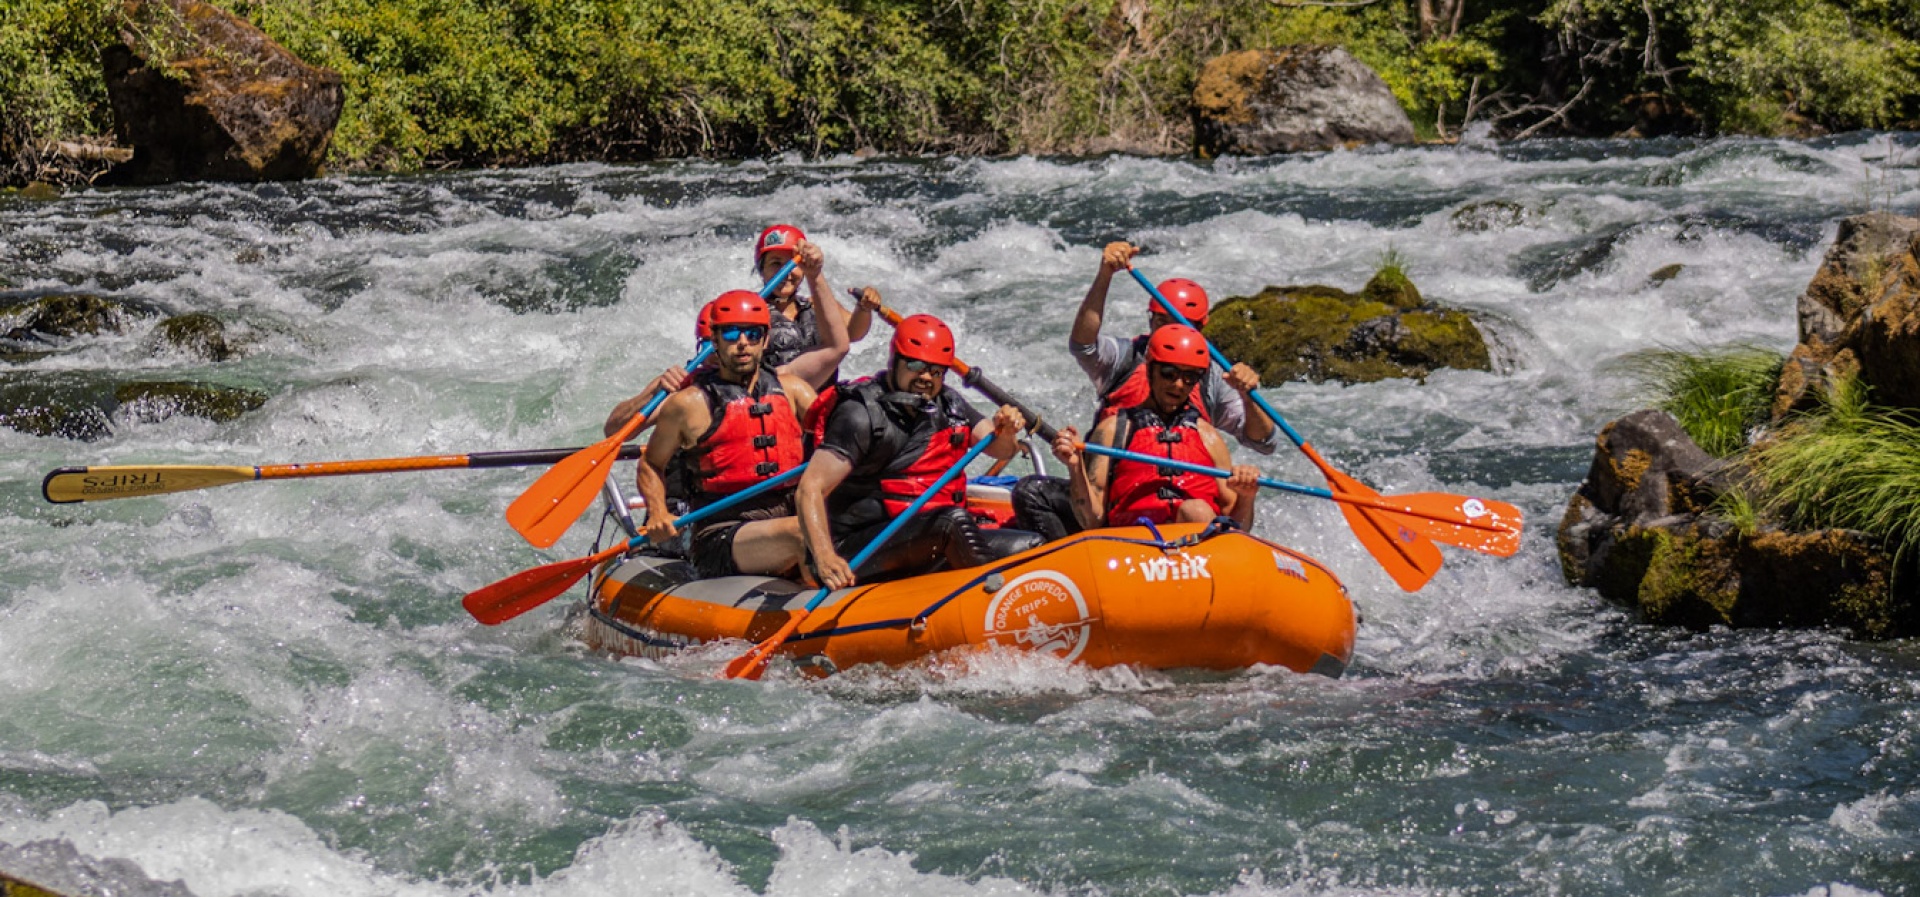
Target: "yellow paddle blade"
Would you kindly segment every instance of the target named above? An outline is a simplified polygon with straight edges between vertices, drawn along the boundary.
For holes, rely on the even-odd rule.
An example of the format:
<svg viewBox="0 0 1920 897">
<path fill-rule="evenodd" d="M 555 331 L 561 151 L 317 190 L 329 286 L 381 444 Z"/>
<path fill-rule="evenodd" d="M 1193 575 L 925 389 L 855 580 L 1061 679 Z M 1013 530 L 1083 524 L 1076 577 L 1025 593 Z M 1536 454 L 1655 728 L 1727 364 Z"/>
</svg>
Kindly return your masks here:
<svg viewBox="0 0 1920 897">
<path fill-rule="evenodd" d="M 160 466 L 113 466 L 60 468 L 49 473 L 43 482 L 43 497 L 51 503 L 67 503 L 147 496 L 187 491 L 255 480 L 258 472 L 255 467 L 221 466 L 164 465 Z"/>
<path fill-rule="evenodd" d="M 603 441 L 587 447 L 557 463 L 539 478 L 508 507 L 505 516 L 511 527 L 537 548 L 551 547 L 596 499 L 606 478 L 609 467 L 616 459 L 624 442 L 640 419 L 636 417 L 627 428 Z"/>
</svg>

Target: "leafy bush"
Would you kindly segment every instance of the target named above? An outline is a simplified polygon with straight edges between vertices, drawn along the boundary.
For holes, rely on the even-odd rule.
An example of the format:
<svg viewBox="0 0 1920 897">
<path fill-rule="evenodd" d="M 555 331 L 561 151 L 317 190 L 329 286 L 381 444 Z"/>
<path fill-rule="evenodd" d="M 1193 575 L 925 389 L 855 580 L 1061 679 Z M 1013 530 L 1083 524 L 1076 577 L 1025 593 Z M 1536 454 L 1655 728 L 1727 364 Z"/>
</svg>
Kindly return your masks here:
<svg viewBox="0 0 1920 897">
<path fill-rule="evenodd" d="M 111 128 L 97 49 L 108 38 L 110 14 L 118 5 L 111 0 L 0 0 L 0 164 L 11 168 L 1 180 L 23 180 L 37 175 L 47 142 L 56 140 L 105 135 Z"/>
</svg>

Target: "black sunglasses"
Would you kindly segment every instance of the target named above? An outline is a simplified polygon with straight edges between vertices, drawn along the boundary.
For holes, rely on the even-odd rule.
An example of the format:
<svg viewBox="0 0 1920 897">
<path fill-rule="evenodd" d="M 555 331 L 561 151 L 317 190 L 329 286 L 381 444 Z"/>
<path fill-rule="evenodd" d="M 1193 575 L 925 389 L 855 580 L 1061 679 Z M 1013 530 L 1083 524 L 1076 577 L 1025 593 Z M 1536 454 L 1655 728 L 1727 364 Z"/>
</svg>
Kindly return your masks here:
<svg viewBox="0 0 1920 897">
<path fill-rule="evenodd" d="M 1206 373 L 1206 369 L 1188 367 L 1166 363 L 1155 363 L 1153 367 L 1157 375 L 1177 382 L 1196 383 L 1203 379 Z"/>
</svg>

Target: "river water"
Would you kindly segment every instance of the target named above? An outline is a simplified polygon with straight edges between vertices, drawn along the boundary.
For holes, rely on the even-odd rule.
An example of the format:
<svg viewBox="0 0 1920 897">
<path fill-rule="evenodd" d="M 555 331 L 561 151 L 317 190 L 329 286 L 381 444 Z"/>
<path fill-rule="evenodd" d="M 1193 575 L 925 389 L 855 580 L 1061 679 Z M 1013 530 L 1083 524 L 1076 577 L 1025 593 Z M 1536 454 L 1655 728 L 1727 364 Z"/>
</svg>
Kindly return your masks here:
<svg viewBox="0 0 1920 897">
<path fill-rule="evenodd" d="M 1821 141 L 1483 143 L 1250 161 L 886 159 L 590 166 L 264 185 L 81 191 L 50 203 L 0 199 L 0 292 L 84 290 L 223 317 L 249 344 L 245 356 L 219 365 L 152 348 L 151 322 L 15 368 L 243 385 L 271 398 L 238 421 L 116 419 L 111 437 L 93 442 L 0 433 L 0 869 L 116 895 L 795 895 L 1763 895 L 1920 893 L 1920 652 L 1909 642 L 1861 644 L 1830 634 L 1654 629 L 1560 579 L 1551 533 L 1606 421 L 1637 406 L 1625 360 L 1649 348 L 1793 343 L 1795 302 L 1844 216 L 1871 209 L 1920 212 L 1920 141 L 1908 134 Z M 1364 616 L 1354 667 L 1338 681 L 1263 668 L 1234 674 L 1078 669 L 1015 654 L 809 681 L 781 667 L 759 684 L 711 678 L 738 646 L 656 662 L 591 656 L 565 632 L 566 598 L 493 629 L 462 612 L 461 595 L 520 569 L 588 552 L 595 533 L 584 520 L 550 553 L 530 550 L 500 517 L 536 470 L 452 471 L 250 483 L 152 498 L 52 507 L 37 492 L 48 469 L 78 464 L 261 464 L 572 446 L 596 440 L 606 410 L 687 352 L 694 308 L 717 291 L 749 285 L 749 241 L 773 221 L 800 223 L 824 247 L 835 286 L 878 285 L 898 309 L 940 313 L 959 331 L 963 356 L 1057 419 L 1078 419 L 1093 393 L 1063 349 L 1070 317 L 1107 240 L 1144 243 L 1143 272 L 1198 279 L 1217 297 L 1312 281 L 1356 290 L 1390 253 L 1430 298 L 1477 312 L 1495 343 L 1500 370 L 1358 386 L 1279 384 L 1265 394 L 1334 464 L 1386 493 L 1443 490 L 1501 497 L 1529 512 L 1525 549 L 1505 561 L 1449 550 L 1445 570 L 1421 593 L 1398 591 L 1324 501 L 1264 498 L 1257 529 L 1322 559 L 1345 580 Z M 1145 298 L 1116 280 L 1110 322 L 1122 334 L 1144 327 Z M 1290 449 L 1259 462 L 1270 475 L 1318 486 L 1314 469 Z M 869 338 L 847 369 L 877 367 L 885 340 Z"/>
</svg>

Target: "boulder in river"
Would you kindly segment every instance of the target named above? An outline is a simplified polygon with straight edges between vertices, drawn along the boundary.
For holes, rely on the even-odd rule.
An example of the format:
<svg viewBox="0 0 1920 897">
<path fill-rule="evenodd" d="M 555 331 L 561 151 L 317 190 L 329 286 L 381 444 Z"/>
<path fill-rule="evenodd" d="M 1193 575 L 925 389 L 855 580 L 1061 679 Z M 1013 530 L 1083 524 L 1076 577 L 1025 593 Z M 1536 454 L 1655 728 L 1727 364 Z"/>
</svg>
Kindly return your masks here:
<svg viewBox="0 0 1920 897">
<path fill-rule="evenodd" d="M 1920 219 L 1875 212 L 1842 220 L 1835 242 L 1798 302 L 1798 343 L 1792 351 L 1775 394 L 1774 417 L 1813 408 L 1829 386 L 1843 377 L 1855 376 L 1872 390 L 1872 402 L 1889 408 L 1920 408 Z"/>
<path fill-rule="evenodd" d="M 154 423 L 181 414 L 227 424 L 264 405 L 268 396 L 256 390 L 182 381 L 121 381 L 109 375 L 86 372 L 0 374 L 0 426 L 38 436 L 94 441 L 112 436 L 115 420 Z"/>
<path fill-rule="evenodd" d="M 1396 266 L 1383 267 L 1358 295 L 1325 285 L 1269 287 L 1252 297 L 1230 297 L 1211 312 L 1204 332 L 1224 354 L 1252 365 L 1268 385 L 1298 379 L 1360 383 L 1392 378 L 1423 378 L 1441 368 L 1492 370 L 1491 354 L 1479 329 L 1465 312 L 1429 304 Z"/>
<path fill-rule="evenodd" d="M 269 181 L 308 178 L 318 173 L 345 99 L 339 74 L 307 64 L 242 19 L 200 0 L 127 0 L 119 40 L 102 50 L 102 62 L 118 140 L 134 149 L 132 160 L 108 173 L 110 183 L 149 184 L 185 180 Z"/>
<path fill-rule="evenodd" d="M 1920 632 L 1907 572 L 1897 578 L 1895 562 L 1873 536 L 1853 530 L 1790 531 L 1766 525 L 1745 528 L 1715 512 L 1720 498 L 1745 487 L 1739 465 L 1711 457 L 1691 440 L 1670 414 L 1648 408 L 1611 422 L 1599 435 L 1590 472 L 1561 519 L 1557 540 L 1563 572 L 1571 584 L 1595 588 L 1605 598 L 1635 609 L 1647 622 L 1701 629 L 1716 626 L 1783 628 L 1842 626 L 1862 637 L 1881 638 Z"/>
<path fill-rule="evenodd" d="M 6 328 L 3 338 L 8 341 L 42 343 L 79 337 L 123 333 L 133 318 L 151 318 L 159 313 L 154 307 L 141 303 L 84 293 L 56 293 L 21 298 L 0 306 L 0 320 Z"/>
<path fill-rule="evenodd" d="M 239 354 L 239 341 L 229 338 L 226 325 L 220 318 L 206 312 L 194 312 L 168 318 L 157 324 L 155 331 L 162 345 L 213 362 L 227 361 Z"/>
<path fill-rule="evenodd" d="M 1205 63 L 1192 96 L 1196 151 L 1202 156 L 1257 155 L 1338 149 L 1377 143 L 1414 143 L 1415 133 L 1411 120 L 1380 76 L 1339 46 L 1300 45 L 1275 49 L 1248 50 L 1221 55 Z"/>
</svg>

